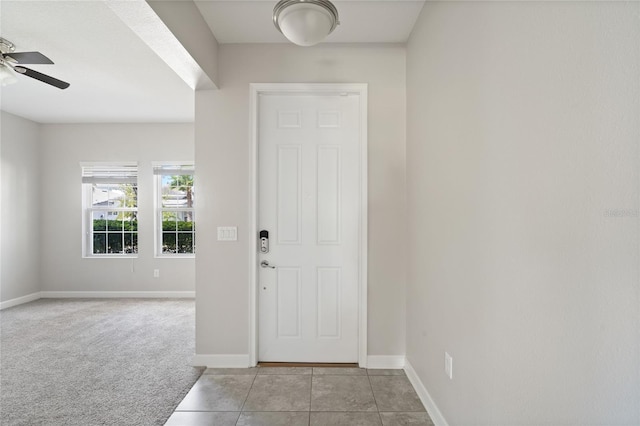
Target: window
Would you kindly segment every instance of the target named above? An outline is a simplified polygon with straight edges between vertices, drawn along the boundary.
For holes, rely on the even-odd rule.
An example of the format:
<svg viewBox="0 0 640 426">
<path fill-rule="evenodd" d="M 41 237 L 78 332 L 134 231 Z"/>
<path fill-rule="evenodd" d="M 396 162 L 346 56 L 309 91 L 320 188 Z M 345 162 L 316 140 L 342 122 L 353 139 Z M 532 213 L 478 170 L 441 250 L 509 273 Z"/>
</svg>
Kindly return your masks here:
<svg viewBox="0 0 640 426">
<path fill-rule="evenodd" d="M 103 163 L 82 164 L 82 180 L 85 197 L 85 255 L 90 256 L 135 256 L 138 252 L 138 210 L 137 163 L 129 163 L 109 164 Z"/>
<path fill-rule="evenodd" d="M 194 167 L 193 163 L 154 164 L 154 173 L 157 184 L 157 195 L 156 199 L 157 211 L 157 237 L 156 252 L 158 256 L 193 256 L 195 252 L 195 204 Z"/>
</svg>

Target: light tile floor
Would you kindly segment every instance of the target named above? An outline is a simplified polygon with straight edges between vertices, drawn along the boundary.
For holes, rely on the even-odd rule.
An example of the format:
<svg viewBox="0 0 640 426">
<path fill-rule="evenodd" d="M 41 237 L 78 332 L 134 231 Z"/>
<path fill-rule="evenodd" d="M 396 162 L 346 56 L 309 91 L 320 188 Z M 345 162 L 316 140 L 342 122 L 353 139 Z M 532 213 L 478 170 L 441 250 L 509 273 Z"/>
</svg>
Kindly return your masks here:
<svg viewBox="0 0 640 426">
<path fill-rule="evenodd" d="M 357 368 L 257 367 L 246 369 L 207 369 L 176 409 L 164 426 L 203 426 L 207 425 L 232 426 L 277 426 L 281 425 L 294 426 L 359 426 L 434 425 L 403 370 L 370 370 Z"/>
</svg>

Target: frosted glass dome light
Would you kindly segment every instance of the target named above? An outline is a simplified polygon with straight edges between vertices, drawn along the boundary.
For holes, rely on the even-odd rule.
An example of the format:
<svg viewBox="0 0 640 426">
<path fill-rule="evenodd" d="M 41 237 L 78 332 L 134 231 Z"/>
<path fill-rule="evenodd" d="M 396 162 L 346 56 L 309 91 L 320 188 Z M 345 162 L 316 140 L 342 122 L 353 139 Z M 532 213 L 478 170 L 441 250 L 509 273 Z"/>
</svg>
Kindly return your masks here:
<svg viewBox="0 0 640 426">
<path fill-rule="evenodd" d="M 0 86 L 6 86 L 17 82 L 17 80 L 13 73 L 8 66 L 4 65 L 0 65 Z"/>
<path fill-rule="evenodd" d="M 274 8 L 273 15 L 273 20 L 276 27 L 286 38 L 295 44 L 301 46 L 312 46 L 324 40 L 336 27 L 339 23 L 338 12 L 334 5 L 329 0 L 280 0 Z"/>
</svg>

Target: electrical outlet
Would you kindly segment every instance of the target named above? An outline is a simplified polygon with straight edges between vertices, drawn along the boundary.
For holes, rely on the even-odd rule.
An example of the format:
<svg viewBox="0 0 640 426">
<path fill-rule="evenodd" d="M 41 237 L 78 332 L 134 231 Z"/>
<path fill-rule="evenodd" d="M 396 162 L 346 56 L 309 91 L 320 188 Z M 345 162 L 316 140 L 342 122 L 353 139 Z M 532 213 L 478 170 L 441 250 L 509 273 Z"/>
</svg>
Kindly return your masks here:
<svg viewBox="0 0 640 426">
<path fill-rule="evenodd" d="M 452 381 L 452 369 L 453 367 L 452 363 L 453 361 L 451 356 L 446 352 L 445 353 L 445 373 Z"/>
<path fill-rule="evenodd" d="M 154 269 L 153 273 L 153 277 L 155 278 L 159 278 L 160 274 L 160 270 L 158 269 Z"/>
</svg>

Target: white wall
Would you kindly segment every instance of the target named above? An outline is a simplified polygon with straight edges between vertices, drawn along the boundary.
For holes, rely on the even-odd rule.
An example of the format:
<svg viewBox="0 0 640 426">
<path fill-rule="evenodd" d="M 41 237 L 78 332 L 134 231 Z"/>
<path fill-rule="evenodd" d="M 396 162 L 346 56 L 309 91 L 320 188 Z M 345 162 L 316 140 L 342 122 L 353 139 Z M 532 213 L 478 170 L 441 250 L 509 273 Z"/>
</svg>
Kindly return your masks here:
<svg viewBox="0 0 640 426">
<path fill-rule="evenodd" d="M 154 182 L 151 161 L 194 160 L 193 124 L 66 124 L 62 125 L 41 125 L 41 170 L 42 204 L 41 225 L 43 230 L 41 244 L 42 291 L 195 291 L 195 262 L 193 258 L 154 258 Z M 80 162 L 92 161 L 137 161 L 139 165 L 138 190 L 139 202 L 139 252 L 137 258 L 83 258 L 82 237 L 82 191 Z M 153 269 L 160 269 L 160 278 L 153 278 Z"/>
<path fill-rule="evenodd" d="M 407 357 L 450 424 L 518 425 L 523 424 L 640 424 L 639 287 L 639 244 L 640 37 L 639 2 L 427 2 L 407 46 L 407 160 L 409 260 L 407 300 Z M 444 376 L 443 360 L 445 350 L 453 356 L 453 381 Z"/>
<path fill-rule="evenodd" d="M 0 119 L 1 137 L 0 147 L 1 167 L 1 212 L 0 216 L 1 252 L 0 302 L 4 302 L 39 292 L 40 278 L 39 272 L 40 254 L 39 246 L 40 228 L 39 218 L 40 206 L 39 169 L 40 165 L 38 152 L 39 144 L 39 127 L 36 123 L 2 111 Z"/>
<path fill-rule="evenodd" d="M 326 45 L 303 49 L 292 45 L 221 45 L 219 52 L 219 91 L 196 91 L 196 148 L 199 190 L 201 195 L 197 209 L 200 235 L 210 236 L 199 240 L 196 268 L 197 274 L 196 353 L 201 354 L 248 354 L 249 332 L 249 248 L 246 234 L 249 227 L 249 177 L 250 169 L 249 146 L 249 84 L 275 82 L 336 82 L 369 84 L 369 294 L 368 351 L 370 355 L 403 355 L 405 344 L 405 273 L 404 224 L 406 219 L 405 196 L 405 48 L 399 45 L 375 45 L 364 47 L 344 45 Z M 215 241 L 215 227 L 226 225 L 238 225 L 239 241 L 234 243 Z"/>
</svg>

